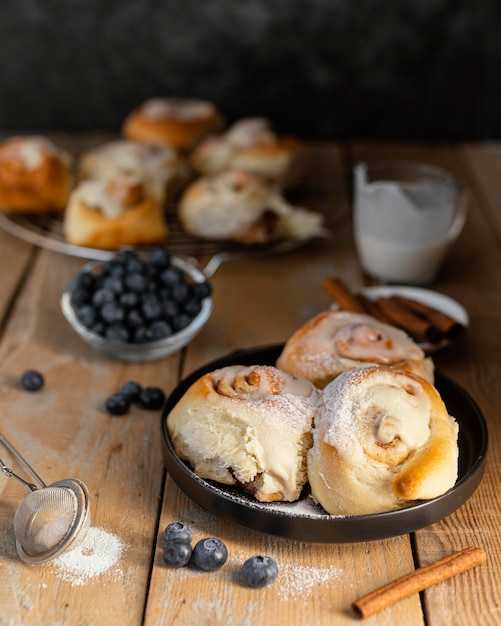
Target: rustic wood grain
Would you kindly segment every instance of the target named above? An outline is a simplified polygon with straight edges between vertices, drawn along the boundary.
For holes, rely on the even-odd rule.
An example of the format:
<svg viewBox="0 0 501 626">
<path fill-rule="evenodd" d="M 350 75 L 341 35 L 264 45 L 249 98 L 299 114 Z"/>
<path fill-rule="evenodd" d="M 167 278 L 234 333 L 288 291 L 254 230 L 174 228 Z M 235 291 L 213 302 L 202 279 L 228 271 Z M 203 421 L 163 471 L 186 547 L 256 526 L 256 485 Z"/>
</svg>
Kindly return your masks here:
<svg viewBox="0 0 501 626">
<path fill-rule="evenodd" d="M 214 314 L 186 352 L 153 363 L 125 364 L 98 355 L 71 331 L 57 305 L 63 288 L 84 261 L 37 249 L 0 231 L 0 324 L 0 432 L 13 442 L 48 483 L 71 475 L 84 481 L 90 490 L 92 524 L 116 535 L 127 545 L 117 567 L 78 586 L 63 578 L 53 565 L 27 566 L 18 561 L 12 534 L 12 515 L 27 489 L 0 473 L 0 601 L 2 626 L 55 624 L 96 626 L 104 623 L 129 625 L 268 624 L 314 625 L 359 623 L 350 608 L 352 601 L 379 586 L 468 545 L 480 545 L 487 551 L 487 563 L 463 576 L 428 589 L 421 597 L 416 594 L 369 619 L 371 625 L 402 624 L 415 626 L 488 626 L 498 623 L 500 554 L 498 537 L 501 514 L 498 492 L 501 463 L 496 452 L 500 444 L 501 426 L 499 422 L 501 353 L 499 318 L 501 292 L 499 239 L 496 231 L 501 147 L 357 143 L 346 146 L 317 146 L 309 155 L 309 176 L 326 194 L 310 189 L 311 206 L 335 217 L 331 237 L 278 256 L 235 259 L 224 263 L 214 274 Z M 346 544 L 305 544 L 248 530 L 206 512 L 184 495 L 165 473 L 160 453 L 160 414 L 134 408 L 127 416 L 112 418 L 104 412 L 103 401 L 127 379 L 161 386 L 168 394 L 184 376 L 209 361 L 237 349 L 284 342 L 295 329 L 331 303 L 321 286 L 326 276 L 339 274 L 352 288 L 364 284 L 353 246 L 349 216 L 352 164 L 358 160 L 392 157 L 440 164 L 459 176 L 471 191 L 469 214 L 464 232 L 452 248 L 434 288 L 457 299 L 467 308 L 472 321 L 466 334 L 434 357 L 438 369 L 460 383 L 478 402 L 490 429 L 490 450 L 484 480 L 470 500 L 451 516 L 414 534 L 374 542 Z M 197 539 L 211 534 L 226 541 L 230 554 L 227 566 L 209 575 L 189 568 L 177 571 L 164 565 L 162 531 L 168 522 L 183 519 L 192 525 Z M 238 573 L 244 559 L 263 551 L 275 557 L 281 570 L 276 582 L 268 588 L 253 591 L 244 587 Z M 47 380 L 43 390 L 32 395 L 19 389 L 19 375 L 30 366 L 42 370 Z M 104 139 L 99 135 L 62 135 L 59 140 L 76 153 Z"/>
</svg>

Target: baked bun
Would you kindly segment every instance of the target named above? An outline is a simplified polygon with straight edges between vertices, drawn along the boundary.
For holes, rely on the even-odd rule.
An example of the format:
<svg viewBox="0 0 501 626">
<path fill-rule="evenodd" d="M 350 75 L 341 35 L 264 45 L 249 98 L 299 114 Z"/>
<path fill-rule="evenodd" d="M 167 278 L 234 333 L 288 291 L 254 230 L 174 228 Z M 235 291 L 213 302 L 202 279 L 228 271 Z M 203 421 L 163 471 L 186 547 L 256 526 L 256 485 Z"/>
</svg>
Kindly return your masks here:
<svg viewBox="0 0 501 626">
<path fill-rule="evenodd" d="M 61 211 L 65 207 L 72 184 L 71 159 L 69 153 L 57 147 L 47 138 L 40 136 L 11 137 L 0 144 L 0 208 L 7 212 L 38 212 Z"/>
<path fill-rule="evenodd" d="M 213 104 L 205 100 L 172 98 L 153 98 L 147 100 L 137 108 L 130 113 L 123 123 L 122 132 L 126 138 L 158 145 L 167 145 L 184 152 L 191 150 L 198 141 L 209 132 L 216 131 L 222 127 L 223 119 L 221 114 Z"/>
<path fill-rule="evenodd" d="M 311 443 L 311 428 L 319 393 L 308 381 L 297 379 L 271 366 L 243 366 L 235 365 L 216 370 L 203 376 L 188 389 L 167 417 L 167 428 L 174 448 L 179 457 L 189 462 L 200 477 L 231 485 L 239 485 L 262 502 L 297 500 L 307 479 L 306 455 Z"/>
<path fill-rule="evenodd" d="M 319 314 L 308 321 L 288 339 L 277 361 L 277 367 L 294 375 L 310 380 L 315 386 L 322 388 L 344 371 L 375 365 L 389 365 L 412 372 L 433 383 L 434 379 L 434 367 L 431 358 L 427 358 L 422 350 L 404 331 L 379 321 L 369 315 L 345 311 L 329 310 Z"/>
<path fill-rule="evenodd" d="M 81 154 L 79 162 L 78 175 L 80 180 L 92 178 L 103 178 L 119 170 L 127 170 L 138 173 L 150 189 L 157 194 L 161 202 L 168 202 L 180 189 L 186 182 L 188 178 L 188 169 L 186 164 L 172 147 L 164 146 L 157 146 L 131 140 L 117 140 L 102 144 Z"/>
<path fill-rule="evenodd" d="M 168 237 L 168 229 L 164 219 L 162 207 L 156 195 L 150 192 L 137 173 L 126 170 L 120 170 L 103 178 L 87 180 L 80 183 L 71 194 L 63 221 L 64 233 L 68 242 L 77 245 L 108 249 L 113 249 L 126 245 L 163 243 Z"/>
<path fill-rule="evenodd" d="M 458 473 L 458 424 L 449 414 L 437 390 L 430 383 L 410 373 L 383 366 L 377 366 L 344 372 L 324 389 L 318 408 L 313 433 L 313 445 L 308 454 L 308 474 L 313 498 L 320 503 L 327 512 L 334 515 L 364 515 L 400 509 L 418 501 L 438 497 L 454 486 Z"/>
<path fill-rule="evenodd" d="M 245 244 L 267 244 L 275 241 L 294 239 L 306 239 L 323 234 L 321 214 L 290 205 L 278 192 L 272 190 L 257 176 L 238 170 L 229 170 L 220 174 L 198 178 L 186 188 L 180 198 L 179 211 L 180 221 L 185 231 L 194 236 L 210 240 L 229 240 Z"/>
<path fill-rule="evenodd" d="M 219 173 L 228 169 L 239 169 L 256 175 L 273 184 L 283 182 L 287 172 L 300 147 L 300 143 L 297 139 L 290 137 L 278 137 L 272 129 L 269 120 L 262 118 L 246 118 L 236 122 L 224 133 L 210 136 L 201 141 L 190 156 L 190 162 L 195 171 L 203 175 Z"/>
</svg>

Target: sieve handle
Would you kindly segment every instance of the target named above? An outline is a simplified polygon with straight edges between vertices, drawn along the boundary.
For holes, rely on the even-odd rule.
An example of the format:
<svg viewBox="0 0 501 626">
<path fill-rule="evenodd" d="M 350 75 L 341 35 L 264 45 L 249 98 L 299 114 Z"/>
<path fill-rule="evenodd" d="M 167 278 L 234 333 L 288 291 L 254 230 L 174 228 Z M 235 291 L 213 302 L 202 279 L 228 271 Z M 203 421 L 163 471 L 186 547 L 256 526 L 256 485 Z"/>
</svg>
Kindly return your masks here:
<svg viewBox="0 0 501 626">
<path fill-rule="evenodd" d="M 14 455 L 17 459 L 33 477 L 39 484 L 43 488 L 47 486 L 35 471 L 14 447 L 0 433 L 0 441 L 9 452 Z M 5 475 L 15 478 L 27 486 L 32 491 L 38 488 L 34 485 L 25 481 L 14 473 L 4 465 L 4 463 L 0 460 L 2 466 L 2 470 Z"/>
</svg>

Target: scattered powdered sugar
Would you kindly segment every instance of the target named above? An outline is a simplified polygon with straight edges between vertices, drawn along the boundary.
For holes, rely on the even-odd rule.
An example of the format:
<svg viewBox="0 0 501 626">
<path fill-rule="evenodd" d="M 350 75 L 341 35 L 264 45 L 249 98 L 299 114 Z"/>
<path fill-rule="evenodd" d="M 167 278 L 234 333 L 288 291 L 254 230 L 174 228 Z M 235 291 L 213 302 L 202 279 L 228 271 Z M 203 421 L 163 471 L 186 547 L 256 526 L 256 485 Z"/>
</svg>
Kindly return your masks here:
<svg viewBox="0 0 501 626">
<path fill-rule="evenodd" d="M 288 566 L 282 564 L 279 568 L 279 574 L 275 582 L 278 595 L 283 599 L 292 599 L 304 598 L 311 593 L 318 584 L 331 584 L 339 580 L 342 574 L 342 570 L 334 566 L 329 566 L 325 568 L 300 565 L 296 564 Z"/>
<path fill-rule="evenodd" d="M 117 566 L 124 550 L 125 546 L 121 539 L 101 528 L 90 527 L 83 543 L 53 560 L 52 565 L 60 577 L 74 586 L 84 585 L 88 580 L 100 575 Z"/>
</svg>

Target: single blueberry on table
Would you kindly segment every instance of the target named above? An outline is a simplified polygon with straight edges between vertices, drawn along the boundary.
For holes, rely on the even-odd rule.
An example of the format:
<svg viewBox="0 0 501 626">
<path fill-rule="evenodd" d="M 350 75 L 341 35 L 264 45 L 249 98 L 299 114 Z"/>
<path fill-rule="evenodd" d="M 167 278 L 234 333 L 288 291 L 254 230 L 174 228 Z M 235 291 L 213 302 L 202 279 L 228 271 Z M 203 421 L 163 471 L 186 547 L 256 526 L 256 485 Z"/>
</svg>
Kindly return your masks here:
<svg viewBox="0 0 501 626">
<path fill-rule="evenodd" d="M 123 383 L 120 389 L 120 393 L 125 397 L 131 402 L 138 402 L 139 400 L 140 394 L 142 390 L 142 386 L 138 383 L 134 381 L 128 381 Z"/>
<path fill-rule="evenodd" d="M 108 413 L 115 416 L 122 415 L 126 414 L 130 407 L 130 402 L 123 394 L 119 393 L 115 393 L 110 396 L 106 399 L 105 406 Z"/>
<path fill-rule="evenodd" d="M 273 582 L 276 578 L 278 574 L 278 566 L 276 562 L 272 557 L 264 555 L 256 555 L 246 560 L 242 567 L 242 575 L 245 581 L 250 587 L 257 588 L 265 587 Z"/>
<path fill-rule="evenodd" d="M 213 537 L 209 537 L 201 540 L 194 546 L 192 558 L 196 566 L 205 571 L 213 571 L 223 566 L 227 559 L 228 555 L 228 551 L 226 546 L 220 539 Z"/>
<path fill-rule="evenodd" d="M 151 386 L 142 389 L 139 396 L 139 402 L 142 408 L 149 410 L 156 410 L 162 408 L 165 401 L 165 394 L 162 389 L 157 387 Z"/>
<path fill-rule="evenodd" d="M 178 541 L 186 543 L 190 543 L 192 541 L 193 535 L 191 528 L 186 524 L 182 522 L 170 522 L 166 527 L 164 531 L 164 539 L 168 542 L 173 542 Z"/>
<path fill-rule="evenodd" d="M 39 371 L 29 369 L 24 372 L 21 377 L 21 385 L 24 390 L 32 392 L 37 391 L 43 387 L 44 383 L 44 379 L 43 375 Z"/>
</svg>

